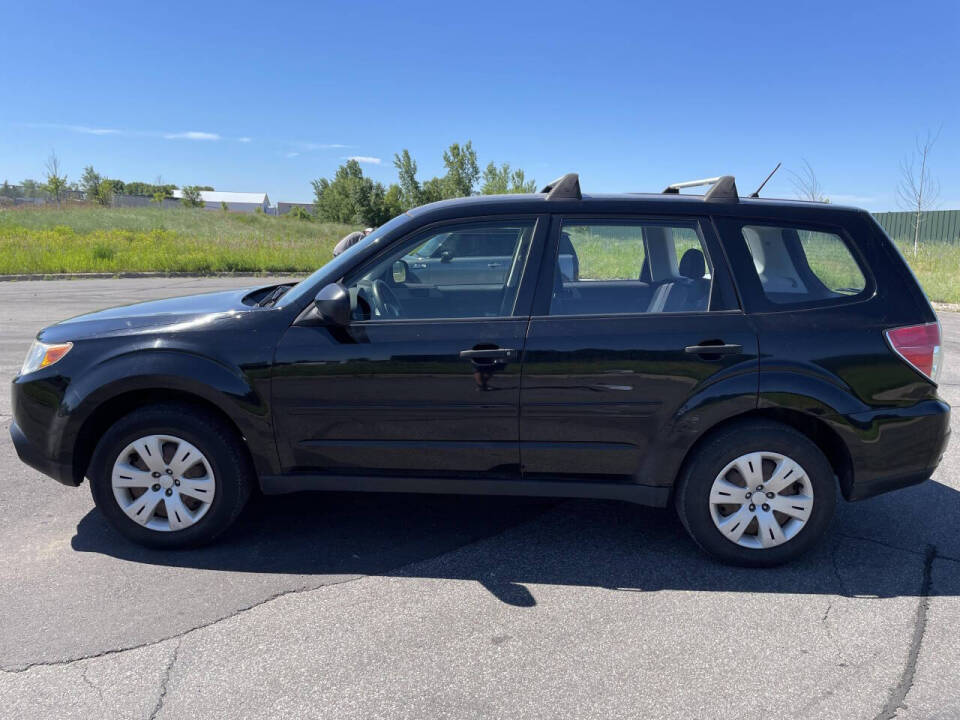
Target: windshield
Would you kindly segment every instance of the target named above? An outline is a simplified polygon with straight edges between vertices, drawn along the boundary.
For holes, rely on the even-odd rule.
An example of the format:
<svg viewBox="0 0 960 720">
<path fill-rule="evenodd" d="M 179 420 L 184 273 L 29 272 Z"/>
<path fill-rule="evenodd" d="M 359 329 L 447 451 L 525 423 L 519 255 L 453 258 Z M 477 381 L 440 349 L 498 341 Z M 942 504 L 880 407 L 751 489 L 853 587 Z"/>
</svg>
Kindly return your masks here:
<svg viewBox="0 0 960 720">
<path fill-rule="evenodd" d="M 373 243 L 410 219 L 407 214 L 403 213 L 377 228 L 370 234 L 332 259 L 309 276 L 290 289 L 282 298 L 282 305 L 286 306 L 298 302 L 304 294 L 310 290 L 321 275 L 330 274 L 337 276 L 341 275 L 352 263 L 353 258 L 359 253 Z"/>
</svg>

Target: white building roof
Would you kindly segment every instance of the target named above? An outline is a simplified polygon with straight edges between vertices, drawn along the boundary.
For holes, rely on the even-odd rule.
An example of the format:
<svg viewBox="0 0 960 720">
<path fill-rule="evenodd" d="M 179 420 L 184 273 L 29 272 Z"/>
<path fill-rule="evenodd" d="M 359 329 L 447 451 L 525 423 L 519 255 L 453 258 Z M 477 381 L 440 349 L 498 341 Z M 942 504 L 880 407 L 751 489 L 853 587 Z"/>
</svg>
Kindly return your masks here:
<svg viewBox="0 0 960 720">
<path fill-rule="evenodd" d="M 245 203 L 258 205 L 269 204 L 269 199 L 266 192 L 240 192 L 218 191 L 200 191 L 200 197 L 206 203 L 210 203 L 217 204 L 221 202 L 232 203 Z M 182 190 L 173 190 L 173 197 L 178 199 L 182 198 Z"/>
</svg>

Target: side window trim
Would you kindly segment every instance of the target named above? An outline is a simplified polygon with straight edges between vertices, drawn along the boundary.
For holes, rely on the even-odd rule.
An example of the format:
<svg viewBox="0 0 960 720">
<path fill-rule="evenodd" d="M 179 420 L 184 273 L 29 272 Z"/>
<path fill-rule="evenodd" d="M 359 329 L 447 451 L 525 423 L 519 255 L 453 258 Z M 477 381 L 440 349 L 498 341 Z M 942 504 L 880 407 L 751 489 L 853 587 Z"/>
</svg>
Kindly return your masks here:
<svg viewBox="0 0 960 720">
<path fill-rule="evenodd" d="M 508 315 L 489 316 L 408 318 L 373 318 L 351 321 L 351 325 L 363 326 L 386 323 L 401 324 L 464 322 L 477 321 L 494 322 L 529 318 L 536 276 L 534 269 L 538 267 L 549 228 L 550 216 L 546 214 L 514 214 L 474 216 L 440 220 L 420 226 L 393 241 L 359 265 L 352 268 L 338 280 L 347 287 L 372 269 L 398 248 L 410 244 L 413 248 L 419 238 L 423 238 L 445 227 L 451 227 L 508 222 L 529 222 L 532 226 L 530 245 L 521 271 L 518 290 L 514 302 L 512 314 Z"/>
<path fill-rule="evenodd" d="M 745 310 L 748 314 L 769 314 L 835 307 L 868 301 L 877 293 L 877 286 L 874 274 L 860 247 L 844 226 L 815 222 L 799 222 L 785 219 L 738 217 L 715 217 L 715 223 L 729 257 L 732 273 Z M 768 299 L 755 268 L 754 261 L 742 232 L 747 226 L 759 226 L 834 234 L 841 240 L 863 276 L 865 286 L 863 291 L 851 296 L 793 303 L 777 303 Z M 806 257 L 803 258 L 804 266 L 809 267 Z"/>
<path fill-rule="evenodd" d="M 698 235 L 706 254 L 706 260 L 712 279 L 708 309 L 670 313 L 671 316 L 700 315 L 707 313 L 738 313 L 743 312 L 738 290 L 734 283 L 729 261 L 710 216 L 706 215 L 657 215 L 576 213 L 552 214 L 542 254 L 531 314 L 532 318 L 637 317 L 642 317 L 660 314 L 643 312 L 558 315 L 550 313 L 551 300 L 553 293 L 553 275 L 559 252 L 560 233 L 564 220 L 581 223 L 592 222 L 599 224 L 659 224 L 676 223 L 692 227 Z"/>
</svg>

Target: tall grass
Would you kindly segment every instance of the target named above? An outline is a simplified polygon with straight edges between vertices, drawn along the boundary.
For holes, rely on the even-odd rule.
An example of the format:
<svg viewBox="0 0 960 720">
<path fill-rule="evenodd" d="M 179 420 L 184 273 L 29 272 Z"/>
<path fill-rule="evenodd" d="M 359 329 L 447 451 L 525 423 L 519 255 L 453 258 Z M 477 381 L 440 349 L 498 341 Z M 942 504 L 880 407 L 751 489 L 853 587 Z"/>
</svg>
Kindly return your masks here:
<svg viewBox="0 0 960 720">
<path fill-rule="evenodd" d="M 222 213 L 198 209 L 114 208 L 76 207 L 67 209 L 16 209 L 0 211 L 0 274 L 32 273 L 151 271 L 174 272 L 207 272 L 230 271 L 277 272 L 312 271 L 330 259 L 333 246 L 339 238 L 354 228 L 345 225 L 310 222 L 284 217 Z"/>
<path fill-rule="evenodd" d="M 920 282 L 929 299 L 936 302 L 951 303 L 955 304 L 960 303 L 960 245 L 949 243 L 924 243 L 920 245 L 917 255 L 914 256 L 912 242 L 897 242 L 898 247 Z"/>
<path fill-rule="evenodd" d="M 303 221 L 293 218 L 187 209 L 71 207 L 62 209 L 44 208 L 0 209 L 0 274 L 147 271 L 174 272 L 310 272 L 329 260 L 336 241 L 355 228 L 347 225 Z M 638 278 L 643 258 L 635 255 L 636 239 L 629 235 L 631 229 L 578 227 L 570 229 L 580 257 L 581 274 L 587 278 Z M 911 243 L 897 243 L 931 300 L 947 303 L 960 303 L 960 244 L 924 243 L 914 257 Z M 842 257 L 833 257 L 833 250 L 812 241 L 808 250 L 822 268 L 833 267 L 829 279 L 833 287 L 855 287 L 859 272 Z M 676 235 L 678 256 L 688 247 L 700 247 L 695 236 Z"/>
</svg>

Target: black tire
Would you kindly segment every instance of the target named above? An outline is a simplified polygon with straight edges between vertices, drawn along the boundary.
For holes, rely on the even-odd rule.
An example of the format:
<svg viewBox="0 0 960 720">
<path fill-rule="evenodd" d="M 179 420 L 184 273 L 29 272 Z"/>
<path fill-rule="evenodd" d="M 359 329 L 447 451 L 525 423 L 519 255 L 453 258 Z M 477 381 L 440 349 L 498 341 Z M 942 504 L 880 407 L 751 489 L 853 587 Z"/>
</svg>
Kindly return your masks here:
<svg viewBox="0 0 960 720">
<path fill-rule="evenodd" d="M 712 433 L 695 451 L 682 468 L 675 495 L 675 505 L 682 523 L 700 548 L 725 563 L 753 567 L 772 567 L 791 561 L 806 552 L 821 539 L 830 524 L 836 505 L 837 485 L 832 466 L 818 447 L 804 435 L 788 426 L 771 421 L 747 421 L 733 424 Z M 760 451 L 771 451 L 787 456 L 801 465 L 810 481 L 813 493 L 813 506 L 805 525 L 791 538 L 782 544 L 767 548 L 743 547 L 724 536 L 714 523 L 710 508 L 710 495 L 714 480 L 728 464 L 743 455 Z"/>
<path fill-rule="evenodd" d="M 182 404 L 157 404 L 138 409 L 123 417 L 107 430 L 99 442 L 87 472 L 95 504 L 117 530 L 132 541 L 151 548 L 170 549 L 192 547 L 211 542 L 233 523 L 244 507 L 255 484 L 255 476 L 246 450 L 234 429 L 204 409 Z M 139 525 L 124 513 L 114 496 L 111 479 L 114 463 L 121 452 L 132 442 L 144 435 L 165 434 L 182 438 L 198 448 L 208 460 L 216 479 L 216 492 L 208 511 L 194 524 L 181 530 L 161 532 Z"/>
</svg>

